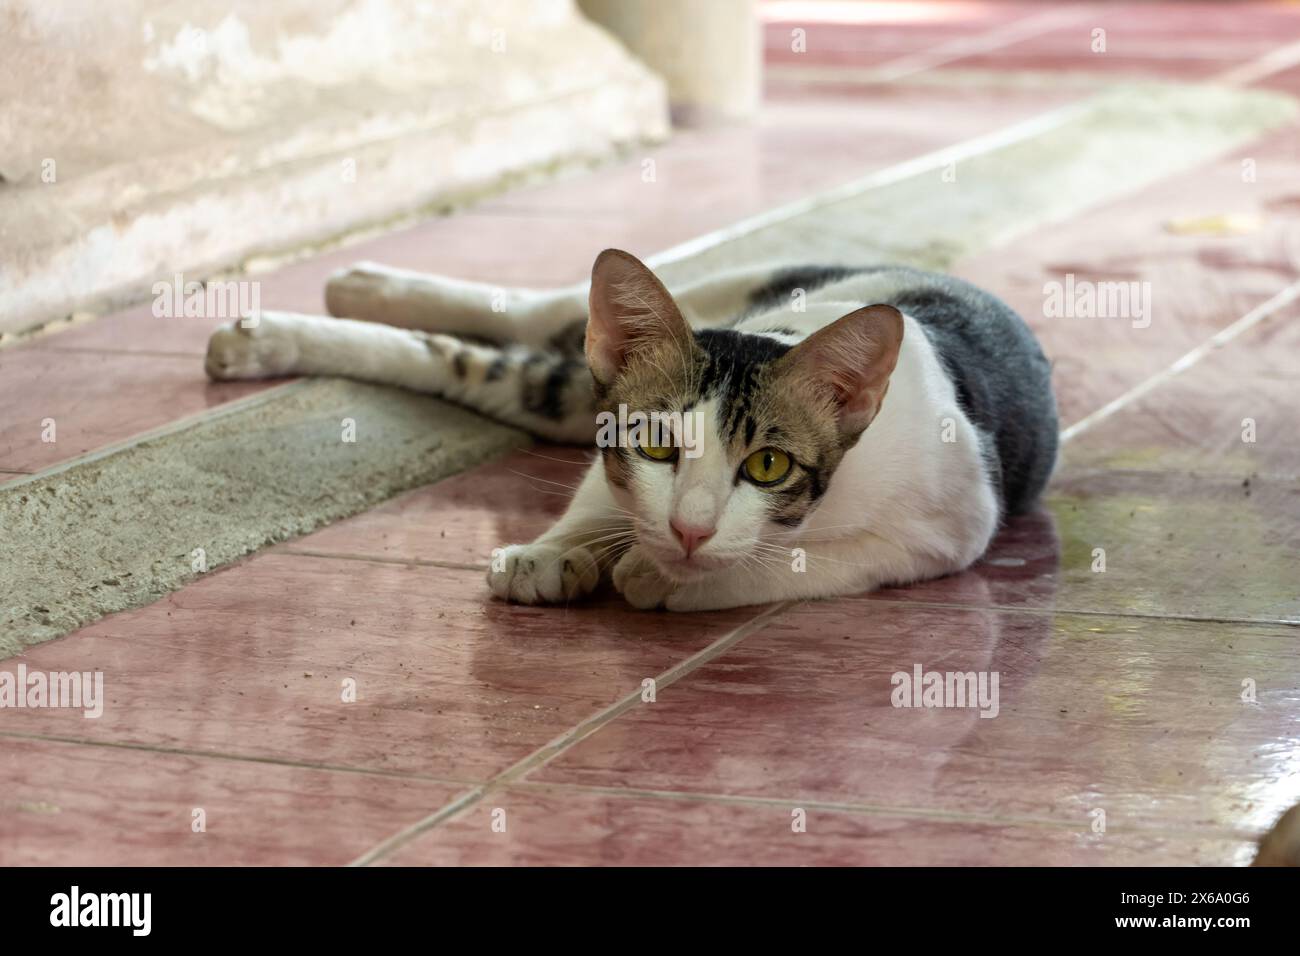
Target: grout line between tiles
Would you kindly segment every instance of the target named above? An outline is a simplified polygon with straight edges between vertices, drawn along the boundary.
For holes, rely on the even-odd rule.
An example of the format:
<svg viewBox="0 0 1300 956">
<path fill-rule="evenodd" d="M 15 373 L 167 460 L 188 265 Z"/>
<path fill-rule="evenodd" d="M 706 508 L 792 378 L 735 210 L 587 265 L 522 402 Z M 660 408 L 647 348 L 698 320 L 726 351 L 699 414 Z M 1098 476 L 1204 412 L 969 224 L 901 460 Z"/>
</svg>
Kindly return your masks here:
<svg viewBox="0 0 1300 956">
<path fill-rule="evenodd" d="M 510 785 L 513 790 L 577 793 L 627 799 L 661 800 L 761 807 L 801 808 L 862 815 L 932 819 L 946 821 L 1073 831 L 1089 830 L 1091 820 L 1072 822 L 1059 819 L 1009 816 L 936 808 L 900 806 L 889 804 L 832 801 L 817 799 L 787 798 L 711 792 L 676 791 L 566 783 L 519 781 Z M 1243 830 L 1217 826 L 1192 831 L 1185 826 L 1158 826 L 1115 824 L 1107 819 L 1107 832 L 1154 833 L 1198 839 L 1215 836 L 1255 841 L 1264 830 Z"/>
<path fill-rule="evenodd" d="M 868 596 L 866 598 L 870 603 L 901 607 L 921 607 L 945 610 L 992 611 L 1007 613 L 1021 613 L 1053 616 L 1068 615 L 1111 618 L 1153 620 L 1170 620 L 1194 623 L 1208 623 L 1274 627 L 1279 626 L 1300 627 L 1300 620 L 1290 620 L 1279 618 L 1266 619 L 1151 613 L 1128 611 L 1089 610 L 1057 607 L 1045 608 L 991 604 L 965 604 L 950 602 L 915 600 L 898 600 Z"/>
<path fill-rule="evenodd" d="M 69 736 L 11 731 L 0 731 L 0 740 L 5 738 L 83 746 L 126 750 L 170 756 L 178 756 L 278 766 L 290 768 L 402 779 L 409 779 L 455 786 L 472 786 L 475 782 L 462 779 L 442 777 L 414 772 L 407 772 L 294 760 L 285 758 L 237 754 L 191 748 L 179 748 L 125 741 L 96 740 Z"/>
<path fill-rule="evenodd" d="M 798 807 L 863 815 L 929 819 L 996 825 L 1071 830 L 1080 826 L 1058 819 L 1006 816 L 965 811 L 871 803 L 689 791 L 670 791 L 647 788 L 628 788 L 571 783 L 516 780 L 505 785 L 522 791 L 579 793 L 625 799 L 663 800 L 745 806 Z M 474 781 L 418 773 L 289 760 L 280 758 L 126 742 L 93 740 L 69 736 L 0 731 L 0 738 L 123 750 L 172 756 L 276 766 L 297 769 L 415 781 L 449 786 L 474 787 Z M 1159 827 L 1108 823 L 1108 828 L 1117 832 L 1158 833 L 1200 839 L 1212 836 L 1255 840 L 1261 831 L 1247 831 L 1218 827 L 1190 831 L 1185 827 Z"/>
<path fill-rule="evenodd" d="M 642 690 L 638 688 L 565 732 L 480 785 L 473 788 L 427 816 L 383 841 L 352 862 L 352 866 L 368 866 L 378 862 L 422 834 L 479 802 L 487 795 L 507 785 L 527 773 L 545 764 L 642 702 Z M 707 646 L 675 664 L 654 678 L 656 691 L 666 688 L 724 653 L 762 626 L 794 606 L 789 602 L 783 602 L 765 610 Z"/>
<path fill-rule="evenodd" d="M 1196 470 L 1190 472 L 1184 467 L 1107 467 L 1094 461 L 1083 460 L 1075 461 L 1063 460 L 1062 472 L 1068 471 L 1072 477 L 1117 476 L 1144 478 L 1166 477 L 1173 475 L 1198 481 L 1221 482 L 1239 484 L 1244 473 L 1242 469 L 1228 470 L 1218 462 L 1198 463 Z M 1300 472 L 1295 472 L 1251 469 L 1248 476 L 1254 481 L 1288 484 L 1300 482 Z"/>
<path fill-rule="evenodd" d="M 295 548 L 283 546 L 267 553 L 275 553 L 329 560 L 348 560 L 384 564 L 486 572 L 489 566 L 485 563 L 455 562 L 416 558 L 400 558 L 366 554 Z"/>
<path fill-rule="evenodd" d="M 971 57 L 987 53 L 1023 42 L 1075 23 L 1094 13 L 1091 7 L 1078 7 L 1044 12 L 1000 25 L 973 37 L 964 36 L 928 49 L 900 56 L 872 69 L 876 83 L 889 83 Z"/>
<path fill-rule="evenodd" d="M 1300 298 L 1300 279 L 1296 279 L 1265 302 L 1248 311 L 1240 318 L 1176 360 L 1168 367 L 1136 385 L 1124 393 L 1065 429 L 1061 432 L 1060 439 L 1062 445 L 1093 426 L 1118 412 L 1198 363 L 1208 355 L 1232 341 L 1256 325 Z"/>
</svg>

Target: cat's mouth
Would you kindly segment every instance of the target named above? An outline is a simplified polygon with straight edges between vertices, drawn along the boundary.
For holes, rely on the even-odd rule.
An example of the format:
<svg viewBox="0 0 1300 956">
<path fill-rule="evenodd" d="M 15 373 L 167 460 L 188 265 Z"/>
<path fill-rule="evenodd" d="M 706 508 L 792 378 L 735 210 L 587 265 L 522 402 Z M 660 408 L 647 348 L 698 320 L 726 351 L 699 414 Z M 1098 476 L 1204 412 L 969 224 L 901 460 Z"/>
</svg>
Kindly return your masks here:
<svg viewBox="0 0 1300 956">
<path fill-rule="evenodd" d="M 652 546 L 646 549 L 665 577 L 678 582 L 687 581 L 726 567 L 734 563 L 734 559 L 726 556 L 706 553 L 694 553 L 688 557 L 675 550 Z"/>
</svg>

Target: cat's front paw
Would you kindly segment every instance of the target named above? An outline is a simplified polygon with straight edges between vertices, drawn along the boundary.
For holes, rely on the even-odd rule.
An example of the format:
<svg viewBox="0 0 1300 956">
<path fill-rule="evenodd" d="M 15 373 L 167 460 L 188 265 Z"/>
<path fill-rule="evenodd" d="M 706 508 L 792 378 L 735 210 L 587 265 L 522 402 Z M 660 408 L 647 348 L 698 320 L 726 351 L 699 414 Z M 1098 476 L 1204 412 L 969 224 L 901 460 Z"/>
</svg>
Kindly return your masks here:
<svg viewBox="0 0 1300 956">
<path fill-rule="evenodd" d="M 511 545 L 494 552 L 487 576 L 488 585 L 495 597 L 521 604 L 545 604 L 562 603 L 587 595 L 599 584 L 600 575 L 597 561 L 590 549 L 582 546 L 569 548 L 552 543 L 538 542 L 530 545 Z"/>
<path fill-rule="evenodd" d="M 650 609 L 664 606 L 676 587 L 674 583 L 665 578 L 653 561 L 639 546 L 634 546 L 615 565 L 612 576 L 615 587 L 632 606 L 642 609 Z"/>
<path fill-rule="evenodd" d="M 212 380 L 244 379 L 276 376 L 292 373 L 298 357 L 298 348 L 292 322 L 285 318 L 264 312 L 255 320 L 238 320 L 215 331 L 210 338 L 205 359 L 205 371 Z"/>
</svg>

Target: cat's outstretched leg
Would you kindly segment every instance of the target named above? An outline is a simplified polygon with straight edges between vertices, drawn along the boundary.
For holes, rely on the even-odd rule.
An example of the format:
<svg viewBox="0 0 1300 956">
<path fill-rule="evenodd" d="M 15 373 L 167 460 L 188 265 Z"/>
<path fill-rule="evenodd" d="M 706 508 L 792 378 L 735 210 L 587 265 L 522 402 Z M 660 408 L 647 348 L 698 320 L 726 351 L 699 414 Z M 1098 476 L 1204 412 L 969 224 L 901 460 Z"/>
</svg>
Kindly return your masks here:
<svg viewBox="0 0 1300 956">
<path fill-rule="evenodd" d="M 499 343 L 517 343 L 540 348 L 551 347 L 580 354 L 587 307 L 585 285 L 549 291 L 503 287 L 389 267 L 369 262 L 360 262 L 333 275 L 326 283 L 326 306 L 332 315 L 426 331 L 480 338 Z"/>
<path fill-rule="evenodd" d="M 212 379 L 240 379 L 287 375 L 333 375 L 439 395 L 552 441 L 580 444 L 592 444 L 597 430 L 590 374 L 581 357 L 520 346 L 501 347 L 469 343 L 457 338 L 366 322 L 281 312 L 263 312 L 257 324 L 246 327 L 239 321 L 216 331 L 210 339 L 204 368 Z"/>
<path fill-rule="evenodd" d="M 427 331 L 482 338 L 501 343 L 515 343 L 581 353 L 587 310 L 588 283 L 557 290 L 511 288 L 394 268 L 370 262 L 360 262 L 331 276 L 326 285 L 326 305 L 332 315 Z M 756 266 L 725 272 L 671 290 L 677 304 L 688 314 L 690 324 L 698 328 L 725 323 L 749 306 L 753 294 L 771 282 L 775 267 Z"/>
<path fill-rule="evenodd" d="M 585 595 L 594 589 L 613 561 L 615 555 L 626 549 L 633 537 L 631 518 L 613 499 L 604 474 L 602 463 L 598 458 L 590 467 L 563 517 L 550 529 L 530 544 L 506 546 L 493 551 L 487 580 L 492 593 L 499 598 L 525 604 L 563 603 Z"/>
</svg>

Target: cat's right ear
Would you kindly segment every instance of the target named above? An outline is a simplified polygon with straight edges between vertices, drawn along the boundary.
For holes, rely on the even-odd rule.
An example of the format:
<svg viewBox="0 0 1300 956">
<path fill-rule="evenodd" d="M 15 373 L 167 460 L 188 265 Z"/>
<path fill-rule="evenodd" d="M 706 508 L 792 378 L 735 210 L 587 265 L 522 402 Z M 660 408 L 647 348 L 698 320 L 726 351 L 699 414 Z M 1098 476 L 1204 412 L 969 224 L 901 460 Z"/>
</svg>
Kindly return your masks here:
<svg viewBox="0 0 1300 956">
<path fill-rule="evenodd" d="M 607 249 L 597 257 L 593 267 L 585 348 L 587 358 L 594 380 L 604 387 L 610 384 L 637 350 L 649 348 L 666 339 L 674 340 L 681 347 L 692 339 L 689 327 L 668 291 L 653 273 L 635 257 L 621 250 Z"/>
<path fill-rule="evenodd" d="M 879 411 L 899 356 L 904 330 L 903 316 L 894 306 L 879 304 L 857 309 L 815 332 L 788 352 L 781 361 L 795 380 L 827 399 L 836 416 L 841 433 L 854 439 L 869 425 Z"/>
</svg>

